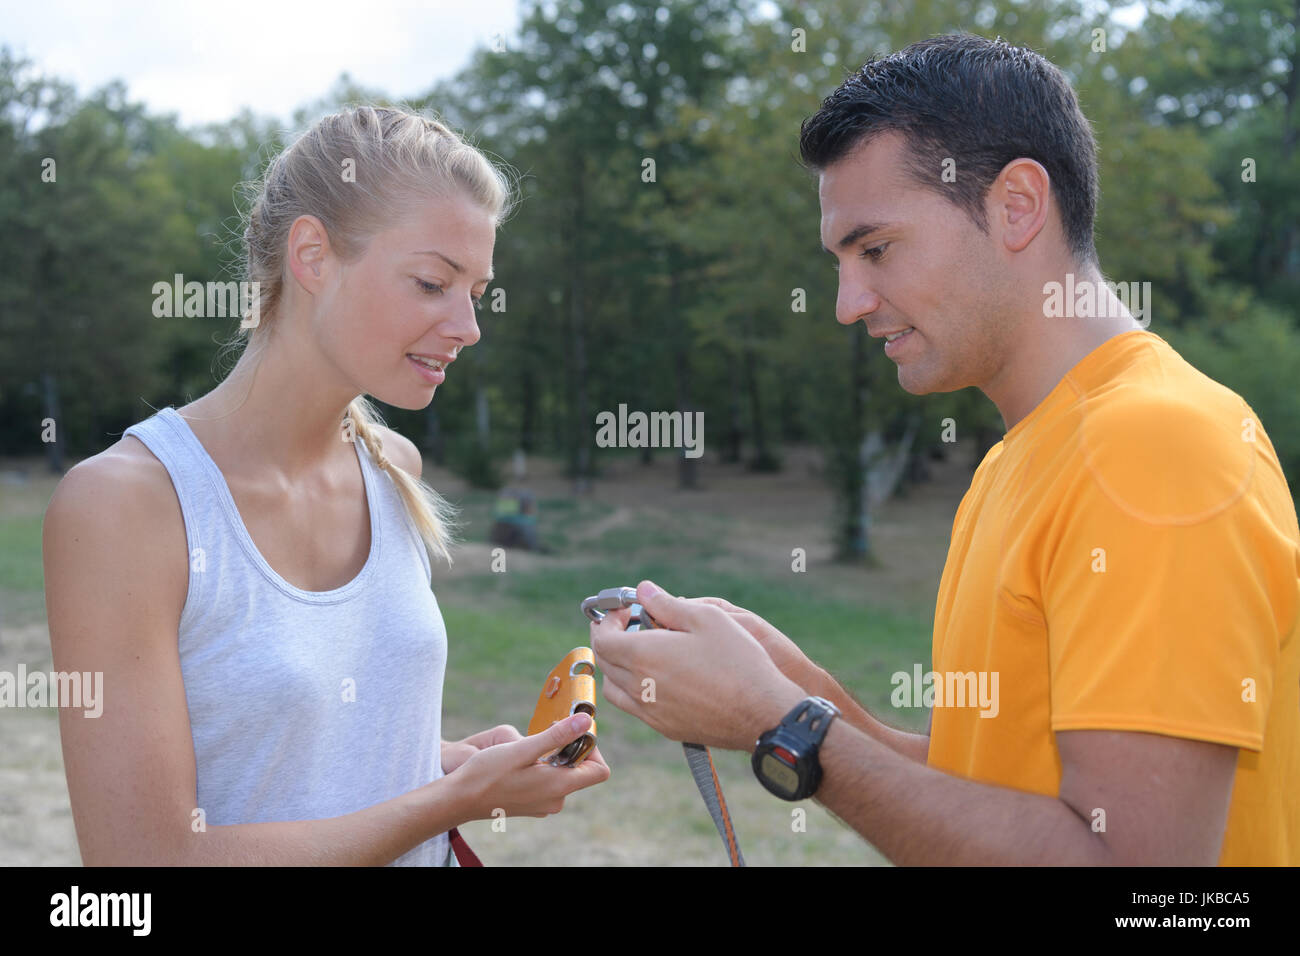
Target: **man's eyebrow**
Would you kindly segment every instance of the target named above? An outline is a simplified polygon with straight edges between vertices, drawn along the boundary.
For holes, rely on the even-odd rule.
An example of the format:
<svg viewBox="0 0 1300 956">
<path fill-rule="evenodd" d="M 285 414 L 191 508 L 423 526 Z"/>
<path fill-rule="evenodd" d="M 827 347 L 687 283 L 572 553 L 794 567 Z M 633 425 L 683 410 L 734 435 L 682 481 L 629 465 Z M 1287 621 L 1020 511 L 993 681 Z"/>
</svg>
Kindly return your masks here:
<svg viewBox="0 0 1300 956">
<path fill-rule="evenodd" d="M 462 273 L 465 271 L 461 265 L 445 255 L 435 250 L 422 250 L 411 253 L 414 255 L 432 255 L 441 259 L 451 266 L 455 272 Z M 494 277 L 494 273 L 490 272 L 487 276 L 479 280 L 481 282 L 490 282 Z"/>
<path fill-rule="evenodd" d="M 836 245 L 838 249 L 842 250 L 865 238 L 874 232 L 896 226 L 894 222 L 883 222 L 881 223 L 866 223 L 858 225 L 840 239 Z M 823 250 L 829 254 L 834 254 L 831 250 L 823 246 Z"/>
</svg>

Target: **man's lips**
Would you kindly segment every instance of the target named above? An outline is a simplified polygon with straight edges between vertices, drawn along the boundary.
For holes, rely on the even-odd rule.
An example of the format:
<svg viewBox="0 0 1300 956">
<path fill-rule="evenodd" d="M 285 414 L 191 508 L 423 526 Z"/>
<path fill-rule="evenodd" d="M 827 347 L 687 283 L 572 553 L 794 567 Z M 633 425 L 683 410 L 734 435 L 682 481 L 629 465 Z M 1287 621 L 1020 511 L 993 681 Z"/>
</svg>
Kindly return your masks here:
<svg viewBox="0 0 1300 956">
<path fill-rule="evenodd" d="M 871 337 L 882 338 L 888 338 L 892 336 L 897 336 L 905 332 L 913 331 L 914 327 L 907 326 L 905 327 L 899 327 L 892 329 L 884 329 L 872 330 L 869 328 L 868 333 Z"/>
<path fill-rule="evenodd" d="M 892 329 L 886 329 L 868 330 L 871 336 L 884 339 L 883 351 L 887 357 L 897 360 L 908 351 L 916 339 L 914 327 L 905 326 Z"/>
</svg>

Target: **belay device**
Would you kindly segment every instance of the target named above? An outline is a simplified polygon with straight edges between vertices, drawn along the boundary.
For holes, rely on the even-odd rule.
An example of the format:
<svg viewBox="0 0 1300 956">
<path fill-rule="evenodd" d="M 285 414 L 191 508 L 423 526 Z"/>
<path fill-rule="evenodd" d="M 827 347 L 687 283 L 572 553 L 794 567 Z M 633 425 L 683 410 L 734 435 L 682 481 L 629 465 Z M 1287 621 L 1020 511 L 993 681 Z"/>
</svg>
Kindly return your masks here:
<svg viewBox="0 0 1300 956">
<path fill-rule="evenodd" d="M 727 851 L 732 866 L 745 866 L 708 747 L 693 743 L 683 743 L 684 752 L 693 777 Z M 628 632 L 661 627 L 637 602 L 636 589 L 629 587 L 605 589 L 596 595 L 586 598 L 581 605 L 582 612 L 593 622 L 600 623 L 606 612 L 626 607 L 630 609 L 630 617 L 627 628 Z"/>
<path fill-rule="evenodd" d="M 569 653 L 548 676 L 528 728 L 528 735 L 534 735 L 547 729 L 555 723 L 580 712 L 586 713 L 592 717 L 592 723 L 587 732 L 577 739 L 548 757 L 547 762 L 555 766 L 576 766 L 594 749 L 596 740 L 595 707 L 594 652 L 588 647 L 578 647 Z"/>
</svg>

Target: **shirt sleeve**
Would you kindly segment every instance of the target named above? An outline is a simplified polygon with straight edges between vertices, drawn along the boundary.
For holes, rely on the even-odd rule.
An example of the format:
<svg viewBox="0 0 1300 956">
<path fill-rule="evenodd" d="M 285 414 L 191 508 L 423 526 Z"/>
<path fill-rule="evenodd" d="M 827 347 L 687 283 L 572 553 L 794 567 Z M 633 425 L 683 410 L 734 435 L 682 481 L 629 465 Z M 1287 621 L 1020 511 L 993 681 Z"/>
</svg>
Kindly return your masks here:
<svg viewBox="0 0 1300 956">
<path fill-rule="evenodd" d="M 1069 481 L 1044 548 L 1043 609 L 1047 621 L 1053 730 L 1096 729 L 1143 731 L 1261 750 L 1282 638 L 1296 614 L 1296 547 L 1256 487 L 1267 451 L 1246 438 L 1238 420 L 1173 401 L 1156 399 L 1085 418 L 1079 441 L 1083 464 Z"/>
</svg>

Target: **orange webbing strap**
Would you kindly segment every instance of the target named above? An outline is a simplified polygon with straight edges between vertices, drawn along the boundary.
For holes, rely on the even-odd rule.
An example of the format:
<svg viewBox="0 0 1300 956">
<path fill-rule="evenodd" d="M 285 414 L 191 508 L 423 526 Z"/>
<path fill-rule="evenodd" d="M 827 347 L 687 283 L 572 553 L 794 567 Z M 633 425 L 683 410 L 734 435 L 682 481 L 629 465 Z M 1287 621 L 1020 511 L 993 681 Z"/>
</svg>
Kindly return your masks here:
<svg viewBox="0 0 1300 956">
<path fill-rule="evenodd" d="M 740 867 L 745 865 L 709 750 L 700 744 L 683 743 L 686 758 L 697 787 L 724 843 L 732 866 Z"/>
<path fill-rule="evenodd" d="M 741 867 L 745 865 L 720 786 L 715 767 L 707 747 L 693 743 L 683 743 L 686 758 L 697 787 L 723 841 L 732 866 Z M 623 607 L 630 608 L 628 631 L 651 630 L 660 626 L 636 601 L 636 589 L 628 587 L 606 589 L 584 600 L 581 606 L 583 612 L 592 622 L 599 623 L 606 612 Z"/>
</svg>

